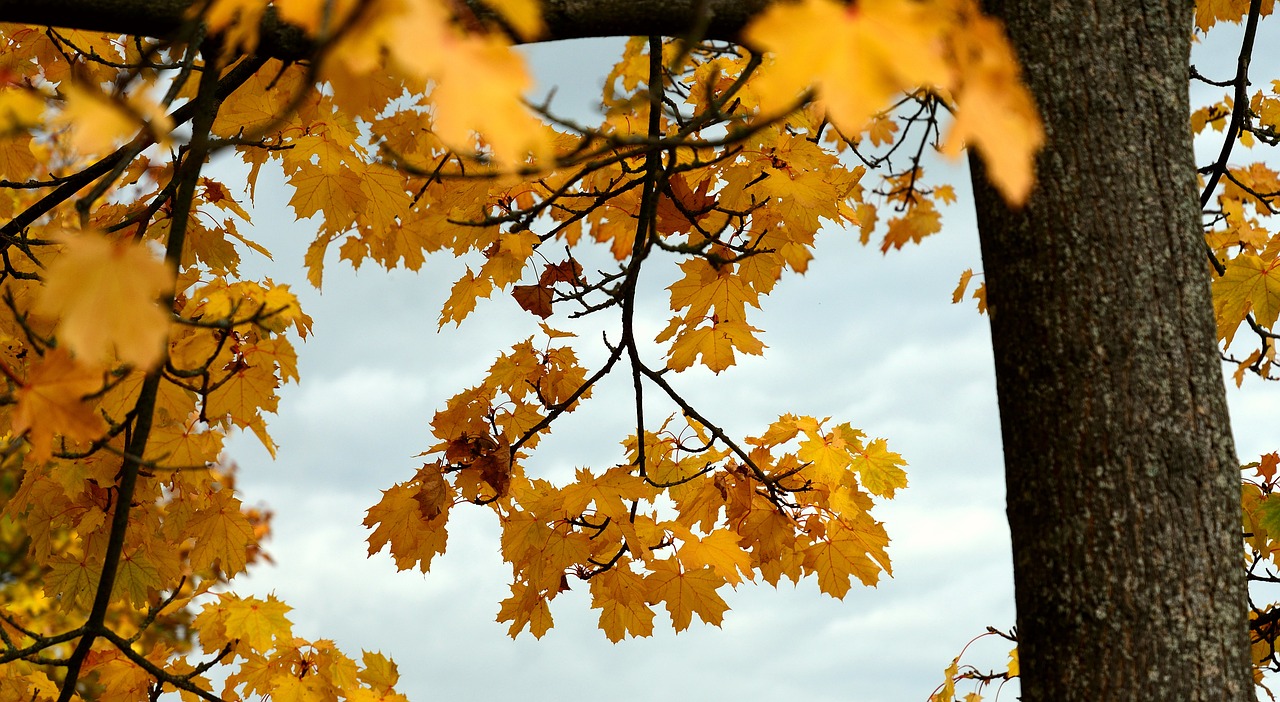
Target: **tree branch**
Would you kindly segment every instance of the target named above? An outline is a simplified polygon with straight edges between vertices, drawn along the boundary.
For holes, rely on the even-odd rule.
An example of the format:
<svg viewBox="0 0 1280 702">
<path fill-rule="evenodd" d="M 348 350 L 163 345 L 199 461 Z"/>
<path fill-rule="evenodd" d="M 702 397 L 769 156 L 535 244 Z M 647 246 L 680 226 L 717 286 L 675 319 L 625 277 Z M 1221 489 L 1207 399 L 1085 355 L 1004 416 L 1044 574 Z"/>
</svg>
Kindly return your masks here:
<svg viewBox="0 0 1280 702">
<path fill-rule="evenodd" d="M 540 42 L 578 38 L 639 35 L 683 36 L 689 27 L 700 26 L 700 19 L 706 19 L 704 39 L 735 40 L 748 21 L 770 4 L 767 0 L 543 0 L 543 11 L 547 33 L 533 41 Z M 188 10 L 197 0 L 0 0 L 0 21 L 36 25 L 164 38 L 169 38 L 180 30 Z M 258 55 L 292 61 L 307 57 L 315 50 L 314 42 L 299 29 L 280 21 L 274 11 L 268 11 L 261 24 Z M 479 17 L 492 16 L 492 12 L 477 0 L 464 0 Z"/>
</svg>

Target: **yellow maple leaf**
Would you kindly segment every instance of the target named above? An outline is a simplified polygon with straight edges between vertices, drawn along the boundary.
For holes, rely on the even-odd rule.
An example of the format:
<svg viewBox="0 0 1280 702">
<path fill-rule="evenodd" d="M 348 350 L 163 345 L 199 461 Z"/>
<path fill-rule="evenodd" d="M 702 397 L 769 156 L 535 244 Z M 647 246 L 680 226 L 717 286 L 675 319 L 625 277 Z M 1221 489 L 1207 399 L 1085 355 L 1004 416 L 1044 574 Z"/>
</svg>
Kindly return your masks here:
<svg viewBox="0 0 1280 702">
<path fill-rule="evenodd" d="M 715 591 L 726 583 L 710 566 L 684 571 L 675 558 L 651 562 L 651 571 L 645 578 L 645 584 L 651 591 L 650 599 L 651 603 L 663 602 L 670 616 L 676 633 L 687 629 L 691 622 L 692 615 L 696 613 L 703 622 L 719 626 L 729 606 Z"/>
<path fill-rule="evenodd" d="M 222 35 L 224 47 L 223 51 L 228 55 L 238 49 L 243 49 L 249 52 L 256 48 L 259 38 L 259 27 L 270 0 L 213 0 L 205 10 L 203 19 L 210 33 Z"/>
<path fill-rule="evenodd" d="M 469 37 L 453 46 L 454 54 L 443 64 L 430 97 L 435 112 L 432 129 L 443 141 L 457 148 L 466 148 L 473 142 L 472 132 L 479 132 L 491 150 L 495 161 L 505 165 L 522 163 L 531 153 L 535 159 L 550 156 L 548 131 L 523 104 L 522 96 L 532 85 L 524 60 L 507 45 L 493 37 Z"/>
<path fill-rule="evenodd" d="M 69 82 L 60 87 L 65 97 L 63 109 L 51 120 L 54 126 L 68 129 L 69 147 L 82 154 L 102 154 L 112 151 L 121 143 L 130 139 L 142 128 L 150 129 L 156 140 L 165 142 L 173 125 L 163 108 L 142 91 L 136 91 L 125 98 L 114 98 L 93 87 Z"/>
<path fill-rule="evenodd" d="M 955 102 L 955 120 L 942 149 L 944 154 L 956 156 L 965 144 L 976 147 L 987 169 L 987 176 L 1009 203 L 1020 204 L 1026 201 L 1034 181 L 1034 156 L 1044 143 L 1044 133 L 1034 101 L 1021 82 L 1019 64 L 1000 24 L 995 20 L 982 16 L 974 7 L 966 6 L 968 21 L 952 35 L 955 55 L 959 57 L 959 83 L 954 90 Z"/>
<path fill-rule="evenodd" d="M 40 124 L 45 110 L 45 102 L 37 92 L 19 87 L 6 87 L 0 90 L 0 134 L 8 136 L 14 133 L 27 130 Z"/>
<path fill-rule="evenodd" d="M 840 521 L 828 524 L 826 536 L 807 548 L 805 552 L 805 566 L 817 574 L 820 591 L 837 598 L 843 598 L 850 588 L 850 579 L 855 576 L 865 585 L 875 585 L 882 570 L 881 563 L 888 562 L 884 550 L 887 540 L 881 527 L 863 514 L 863 523 L 851 528 Z"/>
<path fill-rule="evenodd" d="M 81 398 L 100 391 L 103 386 L 103 371 L 98 368 L 81 365 L 61 348 L 49 352 L 31 370 L 25 383 L 16 391 L 18 402 L 13 414 L 11 429 L 15 436 L 27 431 L 34 461 L 44 461 L 52 456 L 52 437 L 58 433 L 75 440 L 90 441 L 98 438 L 106 432 L 108 424 Z"/>
<path fill-rule="evenodd" d="M 623 558 L 612 568 L 596 575 L 590 581 L 590 590 L 592 597 L 592 608 L 600 610 L 599 627 L 614 644 L 627 636 L 639 637 L 650 636 L 653 630 L 654 613 L 648 604 L 646 579 L 629 568 L 630 560 Z"/>
<path fill-rule="evenodd" d="M 46 592 L 59 595 L 63 598 L 64 606 L 87 608 L 91 602 L 101 573 L 101 565 L 82 557 L 59 556 L 50 563 L 49 572 L 44 581 Z"/>
<path fill-rule="evenodd" d="M 195 512 L 184 530 L 184 535 L 196 539 L 190 555 L 193 568 L 204 569 L 215 563 L 226 577 L 231 577 L 246 569 L 246 550 L 256 542 L 253 527 L 243 513 L 241 501 L 232 495 L 228 489 L 210 494 L 208 503 Z"/>
<path fill-rule="evenodd" d="M 482 133 L 495 161 L 506 166 L 525 161 L 528 156 L 542 157 L 551 154 L 547 128 L 522 104 L 523 93 L 533 84 L 522 57 L 495 34 L 466 34 L 453 23 L 446 3 L 388 0 L 378 3 L 347 31 L 332 53 L 353 76 L 385 71 L 383 57 L 389 57 L 392 70 L 419 83 L 434 82 L 427 104 L 432 111 L 432 130 L 449 146 L 464 152 L 473 150 L 476 132 Z M 505 0 L 499 9 L 517 29 L 534 27 L 528 0 Z"/>
<path fill-rule="evenodd" d="M 587 469 L 581 468 L 576 471 L 576 481 L 562 490 L 563 507 L 569 514 L 583 513 L 588 504 L 593 504 L 597 515 L 608 518 L 613 526 L 620 531 L 630 550 L 638 559 L 647 561 L 652 555 L 649 545 L 654 542 L 638 534 L 636 527 L 639 522 L 631 512 L 627 503 L 640 499 L 652 499 L 655 494 L 653 488 L 627 468 L 616 466 L 609 469 L 597 478 Z"/>
<path fill-rule="evenodd" d="M 205 416 L 214 421 L 227 419 L 240 428 L 249 427 L 256 419 L 260 419 L 260 410 L 274 412 L 279 403 L 276 391 L 279 384 L 275 372 L 274 365 L 267 359 L 244 358 L 236 360 L 225 376 L 219 378 L 220 385 L 205 397 Z"/>
<path fill-rule="evenodd" d="M 446 323 L 453 321 L 457 327 L 473 311 L 478 299 L 488 297 L 493 291 L 493 285 L 489 279 L 477 276 L 468 269 L 467 273 L 452 286 L 449 296 L 442 309 L 438 325 L 441 329 Z"/>
<path fill-rule="evenodd" d="M 332 3 L 321 0 L 273 0 L 273 4 L 281 20 L 297 26 L 306 31 L 309 35 L 314 36 L 319 33 L 326 14 L 336 17 L 343 16 L 344 5 L 350 6 L 351 2 L 338 3 L 337 7 Z"/>
<path fill-rule="evenodd" d="M 114 241 L 92 231 L 76 235 L 63 235 L 63 252 L 45 271 L 45 284 L 35 307 L 39 313 L 59 317 L 56 336 L 77 357 L 92 363 L 110 363 L 113 351 L 120 360 L 138 367 L 149 368 L 162 359 L 169 328 L 169 316 L 158 303 L 158 298 L 173 288 L 173 274 L 145 246 L 127 241 Z"/>
<path fill-rule="evenodd" d="M 856 454 L 851 463 L 853 468 L 858 474 L 861 485 L 874 495 L 892 498 L 896 489 L 905 488 L 907 484 L 906 473 L 902 469 L 905 463 L 901 455 L 887 450 L 887 442 L 883 439 L 876 439 Z"/>
<path fill-rule="evenodd" d="M 367 170 L 361 163 L 352 164 L 344 163 L 340 169 L 330 172 L 317 168 L 302 168 L 289 176 L 289 183 L 296 189 L 289 201 L 299 219 L 305 219 L 322 212 L 326 228 L 319 233 L 319 237 L 326 237 L 327 231 L 340 232 L 355 222 L 356 216 L 368 205 L 368 197 L 361 186 L 362 177 Z"/>
<path fill-rule="evenodd" d="M 304 80 L 308 69 L 297 63 L 284 64 L 274 59 L 269 61 L 240 88 L 234 92 L 224 101 L 215 118 L 212 132 L 221 136 L 229 136 L 244 132 L 252 132 L 277 123 L 285 115 L 283 127 L 298 121 L 297 116 L 286 114 L 286 108 L 300 91 L 305 91 Z"/>
<path fill-rule="evenodd" d="M 362 651 L 363 657 L 364 669 L 359 672 L 359 679 L 376 691 L 390 691 L 398 681 L 399 676 L 397 664 L 379 652 Z"/>
<path fill-rule="evenodd" d="M 810 417 L 802 417 L 797 419 L 797 425 L 806 435 L 797 454 L 800 460 L 810 464 L 805 473 L 814 479 L 830 486 L 840 485 L 844 480 L 844 475 L 856 455 L 862 448 L 862 435 L 847 424 L 843 424 L 831 431 L 823 431 L 821 423 Z"/>
<path fill-rule="evenodd" d="M 553 626 L 553 619 L 548 604 L 548 597 L 542 592 L 517 581 L 511 585 L 512 596 L 502 601 L 496 621 L 501 622 L 511 621 L 508 632 L 513 638 L 527 627 L 535 638 L 540 638 Z"/>
<path fill-rule="evenodd" d="M 952 702 L 955 697 L 955 682 L 959 675 L 959 657 L 958 655 L 944 671 L 944 681 L 937 691 L 930 698 L 930 702 Z"/>
<path fill-rule="evenodd" d="M 694 534 L 685 526 L 677 522 L 668 525 L 681 540 L 678 555 L 681 564 L 687 569 L 694 569 L 709 566 L 728 583 L 735 586 L 741 583 L 744 575 L 750 578 L 753 569 L 749 555 L 740 547 L 737 535 L 730 531 L 718 530 L 701 537 Z"/>
<path fill-rule="evenodd" d="M 852 6 L 829 0 L 805 0 L 797 3 L 775 3 L 754 19 L 744 32 L 746 42 L 774 53 L 773 65 L 755 79 L 754 85 L 764 110 L 771 113 L 790 106 L 810 84 L 816 87 L 827 116 L 847 134 L 855 134 L 899 92 L 924 85 L 944 86 L 951 82 L 951 72 L 942 55 L 941 21 L 927 4 L 902 0 L 863 0 Z"/>
<path fill-rule="evenodd" d="M 668 367 L 679 372 L 689 367 L 700 357 L 703 364 L 717 374 L 736 364 L 735 351 L 762 356 L 765 345 L 754 335 L 761 330 L 742 322 L 724 321 L 714 323 L 710 326 L 683 330 L 677 335 L 669 353 Z M 665 340 L 666 336 L 660 336 L 657 341 Z"/>
<path fill-rule="evenodd" d="M 195 620 L 195 627 L 206 650 L 215 650 L 234 643 L 235 650 L 264 652 L 270 650 L 276 642 L 290 643 L 293 639 L 291 622 L 284 615 L 292 609 L 272 594 L 265 600 L 255 597 L 242 598 L 231 593 L 218 594 L 218 599 L 205 605 Z"/>
<path fill-rule="evenodd" d="M 486 0 L 485 4 L 500 13 L 520 37 L 527 40 L 537 38 L 543 31 L 543 25 L 539 0 Z"/>
<path fill-rule="evenodd" d="M 539 236 L 534 232 L 526 230 L 519 232 L 504 234 L 498 239 L 497 245 L 486 251 L 487 259 L 477 276 L 491 281 L 494 286 L 502 288 L 520 280 L 525 264 L 533 256 L 535 248 L 540 242 Z"/>
<path fill-rule="evenodd" d="M 1248 313 L 1253 312 L 1258 323 L 1264 327 L 1271 327 L 1280 317 L 1280 257 L 1274 257 L 1268 261 L 1257 255 L 1244 253 L 1227 262 L 1225 275 L 1213 281 L 1214 304 L 1218 325 L 1218 336 L 1229 346 L 1238 327 Z"/>
<path fill-rule="evenodd" d="M 69 144 L 72 149 L 83 154 L 101 154 L 111 151 L 121 142 L 135 133 L 139 125 L 134 117 L 117 102 L 104 95 L 98 90 L 71 83 L 62 88 L 65 98 L 65 105 L 53 120 L 54 125 L 69 129 Z"/>
<path fill-rule="evenodd" d="M 224 436 L 220 429 L 202 427 L 197 413 L 193 413 L 184 421 L 167 421 L 154 423 L 144 458 L 170 468 L 187 468 L 204 465 L 215 461 L 222 448 Z"/>
<path fill-rule="evenodd" d="M 370 556 L 388 545 L 398 569 L 403 570 L 416 566 L 423 572 L 428 572 L 434 556 L 444 553 L 447 541 L 447 525 L 450 503 L 445 502 L 440 513 L 429 519 L 423 514 L 419 493 L 422 486 L 412 486 L 401 484 L 384 491 L 379 503 L 368 509 L 363 525 L 375 531 L 367 538 Z"/>
<path fill-rule="evenodd" d="M 1043 131 L 1032 99 L 1020 81 L 1018 63 L 999 23 L 982 15 L 973 1 L 921 2 L 910 0 L 865 0 L 849 5 L 829 0 L 805 0 L 797 3 L 777 3 L 756 18 L 743 33 L 747 42 L 771 52 L 774 61 L 753 82 L 763 110 L 772 113 L 792 106 L 809 85 L 817 89 L 818 103 L 830 120 L 846 134 L 856 134 L 898 94 L 922 87 L 951 93 L 956 105 L 956 119 L 943 152 L 954 155 L 967 143 L 979 149 L 993 182 L 1010 203 L 1021 204 L 1029 194 L 1033 178 L 1033 158 L 1043 141 Z M 886 137 L 884 128 L 873 125 L 872 141 Z"/>
<path fill-rule="evenodd" d="M 678 521 L 687 526 L 692 527 L 696 526 L 704 532 L 714 529 L 720 517 L 720 513 L 725 504 L 724 496 L 715 480 L 707 478 L 698 478 L 682 485 L 677 494 L 673 494 L 679 514 Z"/>
<path fill-rule="evenodd" d="M 1203 32 L 1207 31 L 1219 22 L 1226 22 L 1239 23 L 1243 17 L 1248 14 L 1250 6 L 1249 0 L 1196 0 L 1195 20 L 1196 28 Z M 1271 14 L 1274 9 L 1274 0 L 1263 0 L 1260 9 L 1260 15 L 1265 16 Z"/>
<path fill-rule="evenodd" d="M 103 687 L 103 693 L 98 699 L 102 702 L 130 702 L 134 700 L 147 699 L 151 682 L 151 675 L 145 670 L 126 658 L 119 649 L 92 650 L 86 657 L 84 665 L 86 669 L 96 674 L 97 683 Z"/>
<path fill-rule="evenodd" d="M 952 304 L 958 304 L 963 298 L 969 284 L 974 275 L 973 269 L 966 269 L 961 275 L 958 283 L 953 293 L 952 300 Z"/>
<path fill-rule="evenodd" d="M 924 200 L 909 208 L 903 215 L 890 220 L 888 230 L 881 246 L 881 252 L 887 252 L 890 248 L 901 249 L 906 243 L 918 243 L 926 237 L 939 232 L 942 228 L 941 215 L 936 209 L 932 201 Z"/>
<path fill-rule="evenodd" d="M 734 274 L 733 266 L 725 265 L 715 267 L 702 257 L 684 261 L 680 266 L 684 276 L 667 288 L 671 294 L 671 309 L 678 310 L 687 307 L 686 319 L 700 318 L 714 313 L 722 319 L 744 320 L 746 305 L 759 308 L 759 294 L 740 276 Z"/>
<path fill-rule="evenodd" d="M 124 552 L 121 557 L 117 574 L 112 593 L 113 597 L 124 599 L 136 607 L 144 607 L 148 602 L 150 596 L 163 586 L 158 559 L 142 547 L 135 547 Z"/>
</svg>

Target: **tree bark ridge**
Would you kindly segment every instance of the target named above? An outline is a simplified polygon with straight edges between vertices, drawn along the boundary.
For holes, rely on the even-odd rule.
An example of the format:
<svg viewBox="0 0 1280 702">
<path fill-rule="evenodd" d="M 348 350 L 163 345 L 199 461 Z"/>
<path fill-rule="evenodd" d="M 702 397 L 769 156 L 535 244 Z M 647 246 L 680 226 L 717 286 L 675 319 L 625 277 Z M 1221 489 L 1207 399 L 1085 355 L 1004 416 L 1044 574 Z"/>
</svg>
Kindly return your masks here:
<svg viewBox="0 0 1280 702">
<path fill-rule="evenodd" d="M 1004 19 L 1046 123 L 1047 147 L 1037 160 L 1037 185 L 1025 209 L 1012 211 L 986 183 L 981 164 L 971 158 L 996 363 L 1014 561 L 1023 698 L 1027 702 L 1178 700 L 1182 702 L 1253 699 L 1246 629 L 1246 597 L 1240 562 L 1239 467 L 1232 444 L 1202 237 L 1190 130 L 1188 89 L 1191 2 L 1128 3 L 1111 0 L 1032 2 L 988 1 L 987 10 Z"/>
</svg>

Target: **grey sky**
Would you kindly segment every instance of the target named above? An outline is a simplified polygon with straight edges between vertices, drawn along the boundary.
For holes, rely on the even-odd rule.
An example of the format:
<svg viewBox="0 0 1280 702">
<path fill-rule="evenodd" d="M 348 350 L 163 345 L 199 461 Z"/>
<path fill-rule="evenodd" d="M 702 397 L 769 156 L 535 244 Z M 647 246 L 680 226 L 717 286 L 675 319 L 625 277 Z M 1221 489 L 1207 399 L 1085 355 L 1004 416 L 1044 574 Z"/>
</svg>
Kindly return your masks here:
<svg viewBox="0 0 1280 702">
<path fill-rule="evenodd" d="M 281 449 L 274 463 L 250 436 L 233 438 L 227 453 L 241 466 L 240 488 L 248 501 L 263 501 L 276 512 L 270 551 L 277 561 L 237 583 L 236 592 L 276 593 L 289 603 L 298 636 L 333 638 L 348 655 L 377 649 L 396 658 L 402 674 L 400 689 L 412 699 L 500 699 L 553 700 L 581 694 L 609 700 L 707 699 L 893 702 L 927 699 L 953 656 L 988 624 L 1007 629 L 1014 621 L 998 419 L 987 321 L 969 303 L 950 305 L 951 292 L 964 268 L 982 269 L 966 173 L 962 164 L 943 166 L 960 199 L 944 213 L 944 231 L 918 246 L 882 256 L 876 247 L 862 248 L 853 232 L 825 231 L 808 275 L 786 278 L 751 323 L 765 330 L 765 359 L 752 358 L 718 377 L 691 371 L 674 382 L 697 405 L 736 434 L 756 432 L 784 411 L 835 417 L 887 441 L 908 460 L 909 488 L 875 510 L 890 532 L 894 575 L 875 589 L 855 587 L 842 602 L 820 595 L 814 582 L 779 588 L 746 584 L 726 594 L 731 608 L 721 629 L 696 623 L 680 636 L 660 623 L 654 638 L 611 644 L 599 630 L 583 585 L 561 595 L 552 605 L 557 624 L 540 642 L 526 634 L 513 642 L 494 618 L 511 572 L 498 558 L 498 527 L 490 511 L 464 506 L 454 511 L 448 552 L 428 575 L 397 573 L 386 554 L 366 558 L 362 518 L 383 489 L 412 475 L 429 443 L 428 420 L 450 395 L 476 382 L 497 354 L 536 331 L 535 319 L 507 299 L 483 302 L 461 330 L 435 331 L 438 311 L 462 264 L 445 258 L 431 259 L 421 275 L 328 261 L 323 295 L 307 286 L 300 261 L 315 228 L 294 218 L 278 174 L 264 168 L 251 235 L 274 251 L 275 263 L 253 259 L 245 273 L 291 282 L 315 321 L 315 337 L 299 347 L 302 385 L 285 387 L 279 415 L 268 423 Z M 605 467 L 622 459 L 618 443 L 631 428 L 627 383 L 611 382 L 576 413 L 559 422 L 530 465 L 561 477 L 574 466 Z M 563 76 L 556 103 L 588 108 L 608 67 L 608 41 L 537 47 L 532 51 L 540 77 Z M 1242 461 L 1279 447 L 1272 424 L 1280 407 L 1277 390 L 1255 381 L 1229 393 Z M 987 638 L 964 659 L 985 668 L 1003 666 L 1009 645 Z M 667 301 L 657 293 L 647 302 L 656 321 Z"/>
</svg>

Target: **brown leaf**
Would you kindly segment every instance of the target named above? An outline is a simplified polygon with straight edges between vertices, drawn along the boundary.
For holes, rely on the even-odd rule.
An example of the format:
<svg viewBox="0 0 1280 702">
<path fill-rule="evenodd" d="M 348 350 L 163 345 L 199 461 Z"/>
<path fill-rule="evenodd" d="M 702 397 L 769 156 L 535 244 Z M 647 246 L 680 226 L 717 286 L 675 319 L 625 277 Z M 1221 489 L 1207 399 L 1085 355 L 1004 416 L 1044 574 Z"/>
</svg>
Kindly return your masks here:
<svg viewBox="0 0 1280 702">
<path fill-rule="evenodd" d="M 481 434 L 474 435 L 463 432 L 461 435 L 449 441 L 445 451 L 445 461 L 451 465 L 470 466 L 482 455 L 490 452 L 498 446 L 497 442 L 485 435 Z"/>
<path fill-rule="evenodd" d="M 560 263 L 546 265 L 539 279 L 539 285 L 550 287 L 556 283 L 563 282 L 579 287 L 583 285 L 581 265 L 575 260 L 571 258 Z"/>
<path fill-rule="evenodd" d="M 552 313 L 552 288 L 540 285 L 522 285 L 513 287 L 512 295 L 521 308 L 543 319 L 550 317 Z"/>
<path fill-rule="evenodd" d="M 465 433 L 450 441 L 445 450 L 445 459 L 448 464 L 477 469 L 481 479 L 492 487 L 497 498 L 505 495 L 510 482 L 511 466 L 511 452 L 509 444 L 500 437 L 496 440 L 486 435 L 471 435 Z"/>
<path fill-rule="evenodd" d="M 419 489 L 414 493 L 414 498 L 424 519 L 431 520 L 443 512 L 450 500 L 449 490 L 439 464 L 425 464 L 416 474 L 415 479 L 419 484 Z"/>
<path fill-rule="evenodd" d="M 509 445 L 501 439 L 496 448 L 478 457 L 472 466 L 480 470 L 481 479 L 492 487 L 495 492 L 495 497 L 500 497 L 506 494 L 511 478 L 511 453 Z"/>
</svg>

